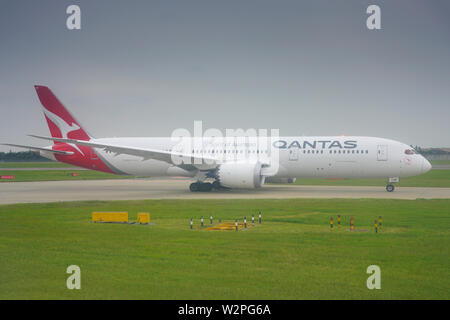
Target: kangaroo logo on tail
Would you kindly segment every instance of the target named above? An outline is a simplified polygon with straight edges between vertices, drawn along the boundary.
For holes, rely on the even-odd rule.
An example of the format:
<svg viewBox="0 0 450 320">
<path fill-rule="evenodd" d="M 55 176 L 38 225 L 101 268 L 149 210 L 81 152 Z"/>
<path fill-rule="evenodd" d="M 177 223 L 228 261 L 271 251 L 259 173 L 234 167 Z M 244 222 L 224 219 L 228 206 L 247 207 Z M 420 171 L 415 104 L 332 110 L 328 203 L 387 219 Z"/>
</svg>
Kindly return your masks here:
<svg viewBox="0 0 450 320">
<path fill-rule="evenodd" d="M 60 130 L 61 132 L 62 138 L 68 138 L 68 133 L 81 129 L 80 128 L 76 123 L 71 123 L 73 124 L 69 125 L 62 119 L 55 114 L 49 111 L 44 108 L 43 111 L 46 117 L 52 121 Z"/>
<path fill-rule="evenodd" d="M 76 123 L 72 123 L 70 126 L 62 119 L 56 115 L 49 111 L 44 108 L 43 111 L 46 117 L 54 123 L 59 129 L 61 133 L 61 138 L 69 138 L 68 135 L 70 133 L 78 130 L 81 128 Z M 80 149 L 77 145 L 70 143 L 66 143 L 71 146 L 77 150 L 84 156 L 86 155 L 80 150 Z"/>
</svg>

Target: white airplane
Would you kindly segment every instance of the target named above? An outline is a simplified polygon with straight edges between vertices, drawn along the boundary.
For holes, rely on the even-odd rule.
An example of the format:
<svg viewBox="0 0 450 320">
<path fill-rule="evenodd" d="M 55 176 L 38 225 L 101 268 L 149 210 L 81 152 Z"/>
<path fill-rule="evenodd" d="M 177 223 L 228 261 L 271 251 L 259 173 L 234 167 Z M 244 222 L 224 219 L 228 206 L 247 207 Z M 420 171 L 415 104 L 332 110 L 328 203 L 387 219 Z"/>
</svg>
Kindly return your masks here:
<svg viewBox="0 0 450 320">
<path fill-rule="evenodd" d="M 81 125 L 46 86 L 35 86 L 52 137 L 32 136 L 38 138 L 53 141 L 53 145 L 43 148 L 11 144 L 6 145 L 37 150 L 43 156 L 50 159 L 94 170 L 123 175 L 154 176 L 180 176 L 191 177 L 196 180 L 190 186 L 190 191 L 208 191 L 225 188 L 250 189 L 259 188 L 266 182 L 292 183 L 297 178 L 387 178 L 386 190 L 391 193 L 394 189 L 393 182 L 398 182 L 400 177 L 414 176 L 425 173 L 431 169 L 431 164 L 422 156 L 409 146 L 403 143 L 388 139 L 372 137 L 346 136 L 279 137 L 269 142 L 269 147 L 256 143 L 248 137 L 207 138 L 203 137 L 183 139 L 183 144 L 169 137 L 133 138 L 132 137 L 95 139 L 86 132 Z"/>
</svg>

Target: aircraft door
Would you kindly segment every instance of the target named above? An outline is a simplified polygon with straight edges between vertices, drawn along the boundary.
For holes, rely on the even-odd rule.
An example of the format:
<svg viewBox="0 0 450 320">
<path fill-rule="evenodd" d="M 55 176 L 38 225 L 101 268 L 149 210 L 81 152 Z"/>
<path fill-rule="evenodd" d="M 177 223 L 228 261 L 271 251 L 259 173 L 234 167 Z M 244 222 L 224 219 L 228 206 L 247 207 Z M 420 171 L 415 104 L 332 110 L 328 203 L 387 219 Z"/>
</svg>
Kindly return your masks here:
<svg viewBox="0 0 450 320">
<path fill-rule="evenodd" d="M 289 160 L 292 161 L 298 161 L 299 153 L 299 149 L 297 148 L 293 148 L 289 149 Z"/>
<path fill-rule="evenodd" d="M 387 161 L 388 159 L 388 146 L 386 145 L 378 145 L 377 152 L 377 160 L 380 161 Z"/>
</svg>

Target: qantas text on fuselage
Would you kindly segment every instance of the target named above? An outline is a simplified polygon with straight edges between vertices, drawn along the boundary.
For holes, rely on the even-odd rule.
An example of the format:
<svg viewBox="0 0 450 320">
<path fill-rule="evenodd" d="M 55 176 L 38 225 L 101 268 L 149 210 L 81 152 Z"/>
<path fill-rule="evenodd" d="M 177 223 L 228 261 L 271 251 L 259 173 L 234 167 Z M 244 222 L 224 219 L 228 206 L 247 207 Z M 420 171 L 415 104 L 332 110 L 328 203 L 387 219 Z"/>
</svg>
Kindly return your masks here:
<svg viewBox="0 0 450 320">
<path fill-rule="evenodd" d="M 346 140 L 342 141 L 334 140 L 333 141 L 329 140 L 316 140 L 312 141 L 304 140 L 294 140 L 289 143 L 284 140 L 278 140 L 273 142 L 273 146 L 277 148 L 283 149 L 288 148 L 288 149 L 293 148 L 310 148 L 315 149 L 320 148 L 324 149 L 339 148 L 352 149 L 357 148 L 357 141 L 353 140 Z"/>
</svg>

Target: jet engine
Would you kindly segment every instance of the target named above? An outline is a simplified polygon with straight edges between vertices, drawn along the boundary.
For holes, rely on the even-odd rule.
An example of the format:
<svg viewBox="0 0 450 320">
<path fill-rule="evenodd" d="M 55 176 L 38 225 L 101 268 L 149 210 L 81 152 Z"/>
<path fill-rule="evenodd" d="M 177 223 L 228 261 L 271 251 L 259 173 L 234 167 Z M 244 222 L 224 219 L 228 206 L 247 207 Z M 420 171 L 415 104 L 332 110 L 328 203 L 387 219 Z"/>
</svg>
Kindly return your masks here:
<svg viewBox="0 0 450 320">
<path fill-rule="evenodd" d="M 221 164 L 217 172 L 217 179 L 221 186 L 230 188 L 249 189 L 260 188 L 264 184 L 265 176 L 261 176 L 261 171 L 262 167 L 261 163 L 257 162 L 230 162 L 228 163 Z"/>
</svg>

